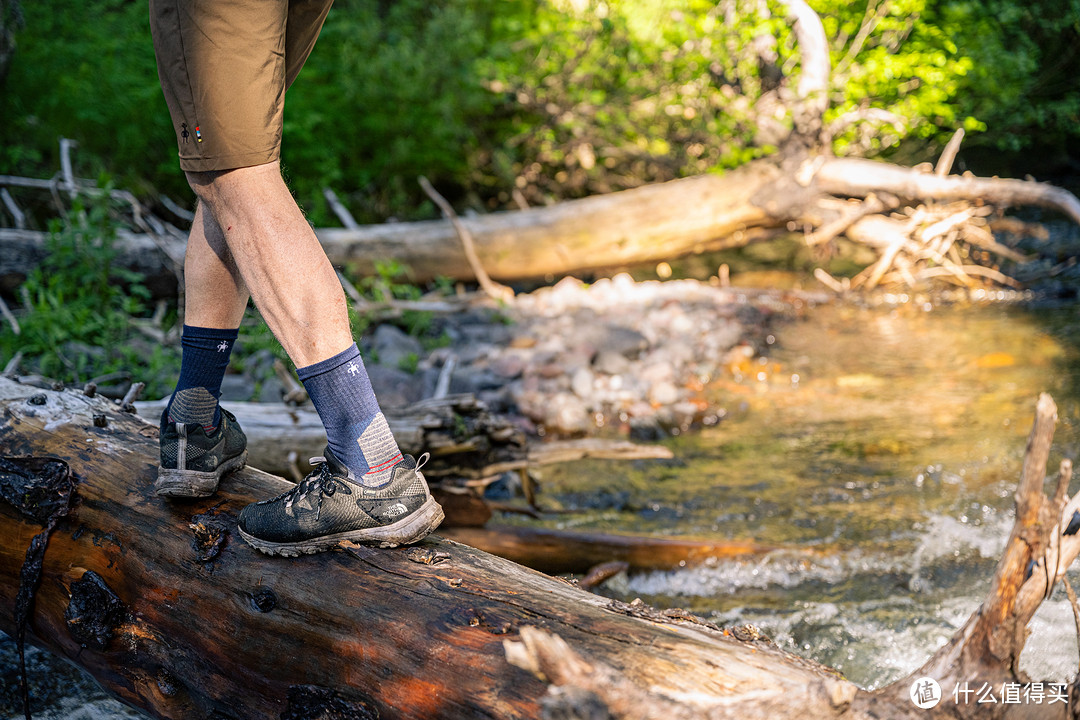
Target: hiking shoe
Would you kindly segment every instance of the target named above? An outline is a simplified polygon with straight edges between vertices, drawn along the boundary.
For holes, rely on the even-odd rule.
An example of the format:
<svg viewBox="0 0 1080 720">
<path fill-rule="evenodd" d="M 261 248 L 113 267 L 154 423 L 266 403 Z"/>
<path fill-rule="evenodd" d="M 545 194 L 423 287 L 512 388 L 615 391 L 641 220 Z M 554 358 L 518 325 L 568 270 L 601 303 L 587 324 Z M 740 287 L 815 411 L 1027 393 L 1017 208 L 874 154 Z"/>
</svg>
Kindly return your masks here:
<svg viewBox="0 0 1080 720">
<path fill-rule="evenodd" d="M 390 480 L 379 487 L 368 487 L 358 482 L 352 472 L 337 459 L 327 446 L 324 457 L 311 458 L 314 470 L 295 487 L 273 499 L 248 505 L 241 513 L 238 522 L 240 535 L 256 549 L 267 554 L 294 557 L 330 549 L 345 541 L 389 547 L 416 542 L 425 537 L 439 525 L 444 516 L 441 506 L 432 498 L 420 469 L 428 457 L 426 453 L 418 460 L 407 454 L 392 468 Z"/>
<path fill-rule="evenodd" d="M 198 498 L 210 496 L 216 491 L 221 477 L 227 473 L 242 468 L 247 460 L 246 437 L 231 412 L 221 408 L 220 422 L 215 430 L 208 434 L 201 424 L 168 422 L 167 415 L 163 413 L 160 432 L 160 462 L 155 488 L 159 496 Z"/>
</svg>

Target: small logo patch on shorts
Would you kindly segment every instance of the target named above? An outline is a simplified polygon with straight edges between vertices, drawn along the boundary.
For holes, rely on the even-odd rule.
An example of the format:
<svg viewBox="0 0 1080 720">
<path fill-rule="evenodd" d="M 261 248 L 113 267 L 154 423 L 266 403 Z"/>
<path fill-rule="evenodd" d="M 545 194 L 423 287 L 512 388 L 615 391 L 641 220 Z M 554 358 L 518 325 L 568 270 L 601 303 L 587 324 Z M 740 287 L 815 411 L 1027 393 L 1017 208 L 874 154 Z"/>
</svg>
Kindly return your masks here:
<svg viewBox="0 0 1080 720">
<path fill-rule="evenodd" d="M 196 141 L 200 143 L 202 142 L 202 137 L 201 132 L 199 126 L 195 126 L 195 131 Z"/>
</svg>

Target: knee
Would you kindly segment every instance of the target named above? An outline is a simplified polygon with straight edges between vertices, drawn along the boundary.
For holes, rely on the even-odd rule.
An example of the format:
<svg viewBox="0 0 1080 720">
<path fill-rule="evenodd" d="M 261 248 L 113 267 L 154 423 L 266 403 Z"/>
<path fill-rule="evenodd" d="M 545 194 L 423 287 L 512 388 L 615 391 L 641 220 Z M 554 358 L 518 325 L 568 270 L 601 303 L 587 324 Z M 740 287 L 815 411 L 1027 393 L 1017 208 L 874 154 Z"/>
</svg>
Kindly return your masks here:
<svg viewBox="0 0 1080 720">
<path fill-rule="evenodd" d="M 189 185 L 201 202 L 213 210 L 223 204 L 227 205 L 231 202 L 243 202 L 245 198 L 264 190 L 270 185 L 283 184 L 278 163 L 275 161 L 267 164 L 219 171 L 186 171 L 185 175 Z"/>
<path fill-rule="evenodd" d="M 185 175 L 189 186 L 203 205 L 209 207 L 213 207 L 220 194 L 220 179 L 224 173 L 219 171 L 207 172 L 200 172 L 186 171 Z"/>
</svg>

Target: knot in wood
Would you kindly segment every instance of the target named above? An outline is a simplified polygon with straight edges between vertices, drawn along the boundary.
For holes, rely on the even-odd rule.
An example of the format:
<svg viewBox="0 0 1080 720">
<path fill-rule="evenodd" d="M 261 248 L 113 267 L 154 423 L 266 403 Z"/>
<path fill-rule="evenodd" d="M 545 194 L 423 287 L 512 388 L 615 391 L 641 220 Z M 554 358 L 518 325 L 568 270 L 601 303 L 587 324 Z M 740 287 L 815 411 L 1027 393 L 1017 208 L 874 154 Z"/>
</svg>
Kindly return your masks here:
<svg viewBox="0 0 1080 720">
<path fill-rule="evenodd" d="M 275 593 L 267 587 L 260 587 L 249 596 L 253 608 L 259 612 L 264 613 L 270 612 L 276 607 L 277 599 Z"/>
<path fill-rule="evenodd" d="M 70 599 L 64 615 L 68 631 L 81 646 L 104 652 L 113 636 L 115 628 L 124 620 L 127 614 L 126 606 L 98 574 L 91 570 L 87 570 L 80 579 L 72 583 Z"/>
<path fill-rule="evenodd" d="M 227 527 L 222 520 L 210 514 L 201 514 L 193 517 L 189 525 L 194 534 L 194 539 L 192 545 L 193 549 L 198 553 L 198 562 L 210 562 L 218 556 L 223 548 L 228 535 Z"/>
<path fill-rule="evenodd" d="M 451 556 L 447 552 L 437 551 L 432 548 L 413 547 L 407 552 L 406 557 L 411 561 L 422 564 L 433 565 L 449 560 Z"/>
</svg>

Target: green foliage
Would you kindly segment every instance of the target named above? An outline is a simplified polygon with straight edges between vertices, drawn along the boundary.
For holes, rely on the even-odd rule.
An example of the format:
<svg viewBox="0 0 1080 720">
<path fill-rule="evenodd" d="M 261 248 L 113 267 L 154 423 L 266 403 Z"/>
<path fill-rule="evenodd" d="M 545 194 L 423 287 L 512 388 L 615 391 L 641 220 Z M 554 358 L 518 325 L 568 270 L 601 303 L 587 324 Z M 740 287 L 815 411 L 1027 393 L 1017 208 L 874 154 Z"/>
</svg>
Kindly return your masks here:
<svg viewBox="0 0 1080 720">
<path fill-rule="evenodd" d="M 836 150 L 839 154 L 872 155 L 907 138 L 944 142 L 958 126 L 970 131 L 984 129 L 978 121 L 965 115 L 967 111 L 959 90 L 976 63 L 958 48 L 956 35 L 964 30 L 958 25 L 943 22 L 936 9 L 934 0 L 896 0 L 883 5 L 873 1 L 853 15 L 847 3 L 836 0 L 822 0 L 814 5 L 822 15 L 827 35 L 837 40 L 833 48 L 832 102 L 826 120 L 836 124 Z M 872 29 L 861 43 L 856 40 L 864 25 Z M 870 120 L 849 125 L 845 118 Z M 891 117 L 873 114 L 872 109 L 887 112 Z"/>
<path fill-rule="evenodd" d="M 166 390 L 155 386 L 160 368 L 179 364 L 176 352 L 148 342 L 132 329 L 132 319 L 145 313 L 149 293 L 141 283 L 142 276 L 115 265 L 117 225 L 107 195 L 88 201 L 78 197 L 65 219 L 54 221 L 49 237 L 47 257 L 23 284 L 30 304 L 24 308 L 19 336 L 6 324 L 0 335 L 0 354 L 9 359 L 18 351 L 24 352 L 25 365 L 48 377 L 71 383 L 82 383 L 93 377 L 125 370 L 148 382 L 148 393 L 160 393 Z"/>
<path fill-rule="evenodd" d="M 1080 86 L 1077 82 L 1077 68 L 1080 61 L 1080 0 L 1049 0 L 1039 3 L 1021 3 L 1002 0 L 956 0 L 941 4 L 940 15 L 947 27 L 956 28 L 956 42 L 974 63 L 972 71 L 966 75 L 957 91 L 957 96 L 970 113 L 989 130 L 981 142 L 999 149 L 1016 151 L 1040 145 L 1058 152 L 1069 139 L 1076 140 L 1080 134 Z"/>
<path fill-rule="evenodd" d="M 375 275 L 362 278 L 356 286 L 362 296 L 373 302 L 389 302 L 393 300 L 419 300 L 423 294 L 423 289 L 409 281 L 410 271 L 408 267 L 395 260 L 375 262 Z M 428 311 L 404 310 L 400 318 L 397 322 L 407 333 L 416 337 L 425 337 L 431 332 L 434 322 L 434 314 Z M 354 332 L 360 334 L 369 322 L 364 318 L 362 328 L 358 329 L 354 320 Z"/>
<path fill-rule="evenodd" d="M 502 93 L 505 119 L 488 144 L 487 153 L 478 158 L 493 177 L 480 180 L 504 191 L 497 197 L 507 199 L 506 188 L 517 187 L 534 203 L 619 189 L 740 164 L 769 151 L 769 140 L 759 142 L 753 105 L 763 92 L 756 70 L 752 38 L 770 31 L 771 17 L 754 14 L 725 18 L 723 5 L 697 0 L 675 4 L 664 0 L 611 0 L 578 13 L 557 3 L 513 3 L 497 17 L 497 33 L 508 40 L 501 53 L 491 52 L 481 65 L 493 92 Z"/>
<path fill-rule="evenodd" d="M 185 183 L 177 165 L 175 141 L 158 81 L 150 37 L 146 4 L 129 0 L 51 0 L 47 2 L 21 2 L 26 25 L 16 38 L 17 48 L 0 97 L 0 173 L 49 177 L 59 168 L 57 138 L 63 136 L 77 140 L 81 149 L 76 157 L 92 176 L 105 169 L 125 188 L 145 189 L 147 180 L 172 193 L 183 192 Z"/>
<path fill-rule="evenodd" d="M 303 197 L 317 198 L 311 207 L 312 214 L 323 213 L 321 187 L 327 185 L 344 190 L 351 209 L 361 221 L 381 220 L 390 215 L 416 216 L 421 195 L 416 179 L 422 173 L 438 184 L 463 177 L 477 142 L 472 124 L 492 112 L 493 98 L 481 85 L 474 68 L 476 58 L 485 52 L 491 3 L 466 0 L 399 0 L 390 4 L 376 0 L 340 0 L 327 19 L 316 48 L 289 96 L 283 152 L 296 179 L 294 186 Z"/>
<path fill-rule="evenodd" d="M 771 0 L 397 0 L 338 0 L 299 80 L 288 94 L 282 154 L 297 197 L 315 224 L 332 224 L 320 188 L 331 185 L 363 222 L 434 215 L 415 177 L 425 174 L 455 203 L 486 210 L 510 206 L 515 188 L 536 204 L 736 166 L 771 151 L 791 123 L 784 110 L 799 70 L 799 52 L 782 4 Z M 891 153 L 903 140 L 906 153 L 929 153 L 960 125 L 982 136 L 968 140 L 1010 150 L 1042 143 L 1055 148 L 1080 138 L 1080 88 L 1073 77 L 1080 46 L 1080 0 L 1052 0 L 1037 6 L 1008 0 L 867 0 L 812 0 L 831 40 L 834 72 L 830 114 L 838 154 Z M 57 169 L 56 139 L 60 134 L 79 141 L 78 164 L 92 173 L 106 169 L 124 186 L 190 198 L 175 159 L 175 142 L 157 81 L 145 4 L 128 0 L 22 2 L 25 20 L 0 98 L 0 173 L 49 176 Z"/>
<path fill-rule="evenodd" d="M 408 353 L 399 360 L 399 369 L 410 374 L 414 374 L 417 372 L 419 365 L 419 356 L 415 353 Z"/>
</svg>

